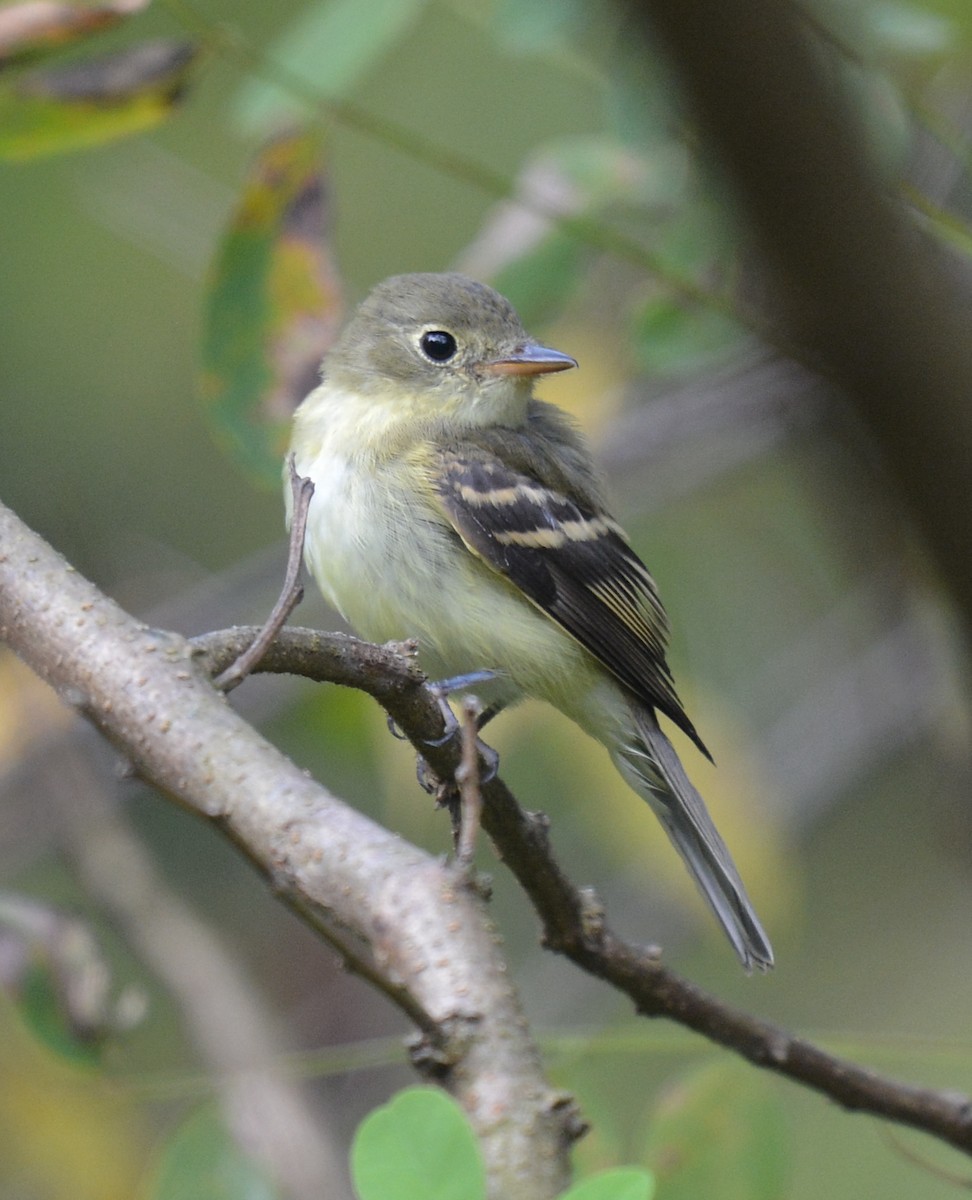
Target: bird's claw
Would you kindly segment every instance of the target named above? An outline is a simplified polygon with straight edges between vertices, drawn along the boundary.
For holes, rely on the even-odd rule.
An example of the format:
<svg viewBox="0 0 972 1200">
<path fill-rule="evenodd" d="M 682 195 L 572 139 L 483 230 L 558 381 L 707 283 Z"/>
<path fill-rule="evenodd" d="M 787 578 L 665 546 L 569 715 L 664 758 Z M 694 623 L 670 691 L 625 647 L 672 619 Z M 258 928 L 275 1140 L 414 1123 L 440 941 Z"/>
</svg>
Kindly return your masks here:
<svg viewBox="0 0 972 1200">
<path fill-rule="evenodd" d="M 427 686 L 439 705 L 445 728 L 441 737 L 423 739 L 424 744 L 433 748 L 440 748 L 454 739 L 462 728 L 448 702 L 449 695 L 456 691 L 465 690 L 477 683 L 488 682 L 496 677 L 497 672 L 485 669 L 431 682 Z M 417 757 L 416 772 L 418 783 L 427 794 L 436 796 L 439 806 L 450 806 L 455 801 L 456 785 L 453 781 L 443 782 L 420 753 Z M 481 784 L 489 783 L 498 775 L 499 755 L 497 751 L 477 738 L 477 750 L 485 765 L 478 778 Z M 475 728 L 479 729 L 501 709 L 502 705 L 493 705 L 478 715 Z M 388 717 L 389 730 L 397 737 L 403 736 L 391 717 Z"/>
<path fill-rule="evenodd" d="M 485 770 L 480 773 L 480 783 L 484 785 L 493 781 L 498 776 L 500 757 L 499 752 L 477 737 L 477 749 L 485 764 Z"/>
<path fill-rule="evenodd" d="M 448 806 L 450 793 L 458 787 L 454 781 L 443 782 L 422 755 L 417 755 L 416 764 L 416 775 L 419 785 L 427 794 L 436 796 L 439 807 Z M 500 755 L 495 749 L 477 738 L 477 749 L 484 763 L 484 768 L 480 774 L 479 781 L 482 786 L 494 781 L 499 772 Z M 440 745 L 442 742 L 429 743 L 431 745 Z"/>
<path fill-rule="evenodd" d="M 392 736 L 398 740 L 408 740 L 406 735 L 397 724 L 395 720 L 391 715 L 387 715 L 386 720 L 388 729 Z"/>
<path fill-rule="evenodd" d="M 498 672 L 488 669 L 482 669 L 430 682 L 427 686 L 439 704 L 446 727 L 445 733 L 438 739 L 425 739 L 425 744 L 434 747 L 439 747 L 448 743 L 456 734 L 460 726 L 448 702 L 448 697 L 455 692 L 467 689 L 478 683 L 489 682 L 497 677 Z M 481 713 L 477 719 L 477 728 L 480 728 L 500 710 L 501 705 L 492 705 Z M 495 775 L 495 767 L 490 778 Z"/>
<path fill-rule="evenodd" d="M 459 727 L 459 723 L 447 701 L 445 695 L 441 694 L 433 688 L 433 693 L 440 708 L 445 726 L 445 731 L 440 737 L 433 739 L 423 739 L 424 744 L 436 748 L 446 745 L 455 737 Z"/>
<path fill-rule="evenodd" d="M 445 806 L 448 802 L 448 798 L 445 794 L 446 790 L 456 790 L 456 785 L 453 781 L 443 782 L 424 757 L 420 753 L 416 758 L 416 776 L 420 787 L 428 794 L 436 797 L 437 807 Z"/>
</svg>

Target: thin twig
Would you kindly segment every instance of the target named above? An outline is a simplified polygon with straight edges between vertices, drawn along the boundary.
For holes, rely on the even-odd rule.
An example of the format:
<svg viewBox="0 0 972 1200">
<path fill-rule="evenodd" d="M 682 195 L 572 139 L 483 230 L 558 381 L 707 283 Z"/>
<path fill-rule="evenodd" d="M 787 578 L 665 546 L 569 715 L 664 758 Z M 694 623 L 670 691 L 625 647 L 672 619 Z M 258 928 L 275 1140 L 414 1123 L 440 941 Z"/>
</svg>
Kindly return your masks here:
<svg viewBox="0 0 972 1200">
<path fill-rule="evenodd" d="M 315 486 L 311 478 L 299 476 L 296 470 L 294 458 L 292 453 L 288 458 L 288 464 L 293 502 L 288 561 L 281 593 L 266 621 L 248 648 L 225 670 L 213 681 L 216 686 L 225 692 L 233 689 L 254 669 L 282 628 L 287 619 L 303 598 L 303 587 L 300 578 L 308 510 Z"/>
<path fill-rule="evenodd" d="M 848 1110 L 865 1112 L 926 1132 L 972 1157 L 972 1100 L 959 1092 L 914 1086 L 836 1056 L 779 1026 L 727 1004 L 663 966 L 654 950 L 623 940 L 612 931 L 595 896 L 568 878 L 551 850 L 546 819 L 523 810 L 500 778 L 494 777 L 482 783 L 482 826 L 533 904 L 543 925 L 544 944 L 629 996 L 641 1015 L 667 1018 L 744 1057 L 747 1061 L 819 1092 Z M 288 627 L 258 666 L 261 671 L 286 671 L 358 687 L 376 698 L 443 779 L 454 777 L 458 765 L 455 738 L 434 746 L 445 727 L 439 704 L 412 660 L 396 653 L 393 647 L 378 647 L 344 636 Z M 193 639 L 212 664 L 227 659 L 246 631 L 228 630 Z"/>
<path fill-rule="evenodd" d="M 461 759 L 454 776 L 459 790 L 460 804 L 460 818 L 456 848 L 457 865 L 461 868 L 471 867 L 474 857 L 482 810 L 482 796 L 480 784 L 478 728 L 477 719 L 479 706 L 474 696 L 466 696 L 461 706 Z"/>
<path fill-rule="evenodd" d="M 891 1130 L 885 1130 L 884 1135 L 891 1148 L 910 1164 L 943 1181 L 955 1187 L 968 1191 L 972 1190 L 972 1180 L 968 1176 L 947 1170 L 911 1148 L 904 1142 L 903 1138 Z"/>
</svg>

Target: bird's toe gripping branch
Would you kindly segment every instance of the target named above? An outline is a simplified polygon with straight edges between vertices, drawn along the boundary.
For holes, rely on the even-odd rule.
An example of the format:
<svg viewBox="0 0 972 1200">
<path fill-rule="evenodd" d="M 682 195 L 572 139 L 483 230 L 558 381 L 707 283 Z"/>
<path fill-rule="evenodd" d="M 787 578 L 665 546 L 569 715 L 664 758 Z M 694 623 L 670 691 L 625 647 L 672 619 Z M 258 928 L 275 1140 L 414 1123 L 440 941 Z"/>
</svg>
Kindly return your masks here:
<svg viewBox="0 0 972 1200">
<path fill-rule="evenodd" d="M 462 728 L 448 702 L 448 697 L 455 692 L 464 691 L 476 684 L 490 681 L 496 677 L 497 672 L 484 669 L 429 683 L 428 687 L 440 706 L 445 727 L 444 733 L 438 738 L 425 740 L 426 745 L 436 748 L 446 745 L 462 733 Z M 451 781 L 445 785 L 420 753 L 417 757 L 416 772 L 419 784 L 429 795 L 437 795 L 443 804 L 449 803 L 446 791 L 455 791 L 455 784 Z M 476 743 L 479 754 L 485 763 L 485 770 L 480 773 L 479 783 L 488 783 L 498 774 L 499 760 L 498 752 L 477 738 Z M 476 729 L 481 730 L 503 707 L 499 704 L 494 704 L 480 712 L 476 718 Z M 392 736 L 405 741 L 405 736 L 390 716 L 386 720 Z"/>
</svg>

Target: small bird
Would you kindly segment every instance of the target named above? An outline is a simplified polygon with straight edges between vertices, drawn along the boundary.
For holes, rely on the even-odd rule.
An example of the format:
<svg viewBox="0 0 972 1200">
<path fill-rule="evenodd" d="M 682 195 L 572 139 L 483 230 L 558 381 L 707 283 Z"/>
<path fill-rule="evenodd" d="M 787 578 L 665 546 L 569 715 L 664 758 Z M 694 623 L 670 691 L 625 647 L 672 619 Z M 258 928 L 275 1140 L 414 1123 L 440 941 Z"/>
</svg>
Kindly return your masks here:
<svg viewBox="0 0 972 1200">
<path fill-rule="evenodd" d="M 666 657 L 670 626 L 653 579 L 606 508 L 591 453 L 566 413 L 532 396 L 534 377 L 575 367 L 575 359 L 530 339 L 510 302 L 492 289 L 456 273 L 399 275 L 383 281 L 361 304 L 324 360 L 321 381 L 296 411 L 291 447 L 297 472 L 314 480 L 304 550 L 307 565 L 326 598 L 362 636 L 375 641 L 416 638 L 423 667 L 435 678 L 474 676 L 486 719 L 526 695 L 549 702 L 605 746 L 624 779 L 657 815 L 747 970 L 773 966 L 773 952 L 726 847 L 657 720 L 666 716 L 710 757 L 676 693 Z"/>
</svg>

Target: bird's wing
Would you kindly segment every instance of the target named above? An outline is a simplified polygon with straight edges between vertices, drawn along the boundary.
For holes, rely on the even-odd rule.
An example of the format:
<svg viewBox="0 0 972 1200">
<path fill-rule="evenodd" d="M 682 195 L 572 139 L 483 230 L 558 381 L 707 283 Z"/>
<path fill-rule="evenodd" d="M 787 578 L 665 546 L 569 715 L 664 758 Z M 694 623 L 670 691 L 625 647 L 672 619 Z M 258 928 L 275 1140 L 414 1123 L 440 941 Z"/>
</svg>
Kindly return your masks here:
<svg viewBox="0 0 972 1200">
<path fill-rule="evenodd" d="M 710 757 L 679 701 L 665 657 L 669 632 L 668 620 L 650 573 L 629 545 L 621 528 L 606 515 L 518 470 L 487 449 L 470 443 L 439 450 L 433 483 L 444 514 L 471 552 L 517 587 L 534 604 L 556 621 L 606 667 L 634 695 L 673 720 Z"/>
</svg>

